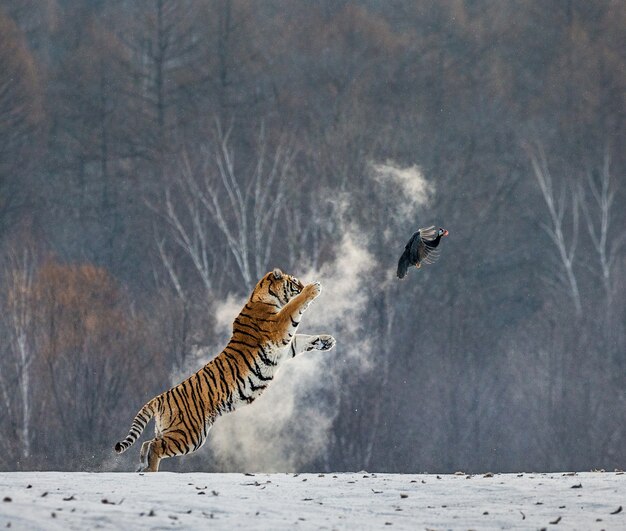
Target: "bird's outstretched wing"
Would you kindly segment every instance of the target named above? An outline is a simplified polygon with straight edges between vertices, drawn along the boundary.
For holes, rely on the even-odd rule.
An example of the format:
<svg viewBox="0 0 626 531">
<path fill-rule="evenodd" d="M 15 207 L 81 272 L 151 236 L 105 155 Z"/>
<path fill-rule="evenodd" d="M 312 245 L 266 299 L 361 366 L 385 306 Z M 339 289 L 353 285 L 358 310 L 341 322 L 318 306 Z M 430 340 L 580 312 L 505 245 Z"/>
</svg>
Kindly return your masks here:
<svg viewBox="0 0 626 531">
<path fill-rule="evenodd" d="M 432 264 L 436 262 L 439 257 L 440 251 L 436 248 L 430 247 L 426 244 L 424 247 L 424 257 L 422 258 L 422 262 L 428 264 Z"/>
<path fill-rule="evenodd" d="M 431 241 L 437 238 L 437 231 L 436 226 L 432 225 L 424 228 L 420 228 L 418 231 L 423 242 L 424 241 Z"/>
<path fill-rule="evenodd" d="M 426 264 L 433 264 L 439 257 L 440 252 L 438 248 L 429 244 L 437 239 L 438 232 L 435 226 L 430 226 L 428 227 L 419 229 L 418 233 L 419 237 L 418 241 L 414 243 L 414 252 L 417 260 Z"/>
</svg>

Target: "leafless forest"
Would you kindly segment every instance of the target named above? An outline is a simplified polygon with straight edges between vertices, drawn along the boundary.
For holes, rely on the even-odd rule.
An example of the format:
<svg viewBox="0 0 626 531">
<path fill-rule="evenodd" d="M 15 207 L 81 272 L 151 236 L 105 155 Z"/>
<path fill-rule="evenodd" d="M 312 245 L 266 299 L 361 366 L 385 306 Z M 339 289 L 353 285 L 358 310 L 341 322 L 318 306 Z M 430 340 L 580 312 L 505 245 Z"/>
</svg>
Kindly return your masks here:
<svg viewBox="0 0 626 531">
<path fill-rule="evenodd" d="M 112 448 L 143 403 L 201 365 L 202 353 L 220 344 L 216 323 L 226 301 L 244 298 L 261 274 L 276 266 L 304 278 L 311 271 L 348 308 L 321 331 L 337 336 L 338 348 L 316 362 L 315 383 L 302 393 L 279 435 L 292 451 L 307 447 L 310 431 L 318 427 L 316 448 L 285 467 L 302 471 L 363 470 L 398 472 L 455 472 L 623 468 L 626 461 L 626 105 L 626 5 L 623 1 L 553 0 L 288 1 L 188 0 L 1 0 L 0 9 L 0 470 L 55 469 L 78 470 L 129 469 L 131 461 L 112 462 Z M 414 229 L 434 223 L 449 229 L 438 264 L 413 271 L 402 281 L 393 278 L 399 254 Z M 223 471 L 256 468 L 217 452 L 211 440 L 193 457 L 165 462 L 164 469 Z M 300 410 L 321 411 L 324 423 L 296 424 Z"/>
</svg>

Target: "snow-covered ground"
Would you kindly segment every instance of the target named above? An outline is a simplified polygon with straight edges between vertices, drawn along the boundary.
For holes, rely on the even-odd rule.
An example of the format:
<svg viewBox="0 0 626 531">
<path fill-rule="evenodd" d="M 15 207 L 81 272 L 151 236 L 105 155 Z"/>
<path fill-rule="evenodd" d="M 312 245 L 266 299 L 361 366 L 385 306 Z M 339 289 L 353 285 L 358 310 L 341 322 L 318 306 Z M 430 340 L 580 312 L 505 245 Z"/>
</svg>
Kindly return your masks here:
<svg viewBox="0 0 626 531">
<path fill-rule="evenodd" d="M 541 474 L 537 473 L 481 475 L 425 475 L 356 473 L 342 474 L 179 474 L 163 472 L 157 474 L 28 472 L 0 474 L 0 528 L 25 529 L 168 529 L 183 528 L 206 529 L 384 529 L 502 529 L 626 529 L 626 475 L 622 473 Z"/>
</svg>

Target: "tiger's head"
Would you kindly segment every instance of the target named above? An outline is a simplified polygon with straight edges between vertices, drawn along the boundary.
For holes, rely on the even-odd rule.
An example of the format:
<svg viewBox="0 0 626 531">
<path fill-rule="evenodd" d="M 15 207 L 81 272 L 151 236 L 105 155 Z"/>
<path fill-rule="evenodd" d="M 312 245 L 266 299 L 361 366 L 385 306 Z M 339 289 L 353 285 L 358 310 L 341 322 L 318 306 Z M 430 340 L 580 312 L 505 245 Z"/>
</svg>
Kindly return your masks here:
<svg viewBox="0 0 626 531">
<path fill-rule="evenodd" d="M 267 273 L 258 283 L 253 292 L 251 299 L 252 301 L 261 302 L 281 308 L 290 300 L 301 292 L 304 286 L 298 279 L 283 272 L 277 268 L 272 271 Z"/>
</svg>

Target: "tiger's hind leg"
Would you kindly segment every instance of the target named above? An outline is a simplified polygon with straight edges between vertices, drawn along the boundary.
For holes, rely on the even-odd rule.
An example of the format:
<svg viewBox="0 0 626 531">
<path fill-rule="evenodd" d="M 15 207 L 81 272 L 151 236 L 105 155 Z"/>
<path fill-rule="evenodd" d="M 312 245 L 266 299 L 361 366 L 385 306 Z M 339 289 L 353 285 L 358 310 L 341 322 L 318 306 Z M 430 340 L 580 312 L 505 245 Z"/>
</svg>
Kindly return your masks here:
<svg viewBox="0 0 626 531">
<path fill-rule="evenodd" d="M 152 472 L 158 472 L 160 461 L 166 458 L 184 455 L 197 449 L 201 446 L 205 439 L 199 444 L 195 446 L 189 447 L 180 437 L 176 438 L 174 434 L 169 434 L 165 433 L 155 438 L 142 444 L 141 461 L 142 469 L 139 471 Z"/>
<path fill-rule="evenodd" d="M 140 464 L 137 472 L 157 472 L 159 468 L 159 464 L 161 459 L 168 456 L 163 454 L 164 441 L 160 438 L 155 438 L 145 442 L 142 445 L 140 453 Z"/>
<path fill-rule="evenodd" d="M 146 441 L 141 445 L 140 456 L 140 462 L 138 467 L 137 472 L 142 472 L 146 470 L 148 466 L 147 454 L 148 454 L 150 443 L 153 441 Z"/>
</svg>

